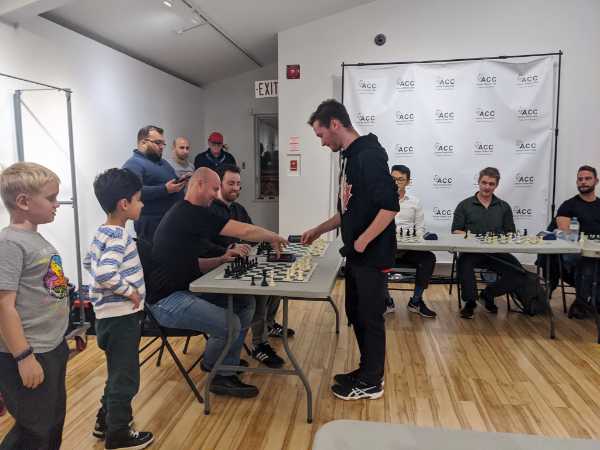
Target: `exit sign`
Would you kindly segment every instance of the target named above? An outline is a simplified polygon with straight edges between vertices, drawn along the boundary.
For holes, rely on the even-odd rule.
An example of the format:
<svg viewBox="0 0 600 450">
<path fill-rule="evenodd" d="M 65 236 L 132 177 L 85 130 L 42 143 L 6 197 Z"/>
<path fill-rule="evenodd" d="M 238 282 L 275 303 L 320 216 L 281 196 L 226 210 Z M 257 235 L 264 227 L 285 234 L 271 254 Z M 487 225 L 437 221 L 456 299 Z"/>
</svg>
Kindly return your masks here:
<svg viewBox="0 0 600 450">
<path fill-rule="evenodd" d="M 261 81 L 255 81 L 255 97 L 257 98 L 278 97 L 278 80 L 265 80 Z"/>
</svg>

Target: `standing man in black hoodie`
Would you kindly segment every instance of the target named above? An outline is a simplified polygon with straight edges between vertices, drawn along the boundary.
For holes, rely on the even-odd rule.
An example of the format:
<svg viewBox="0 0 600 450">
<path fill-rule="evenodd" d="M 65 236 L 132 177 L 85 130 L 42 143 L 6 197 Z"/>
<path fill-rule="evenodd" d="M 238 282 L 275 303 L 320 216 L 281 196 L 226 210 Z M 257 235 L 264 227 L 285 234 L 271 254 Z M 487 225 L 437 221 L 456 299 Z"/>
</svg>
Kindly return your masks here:
<svg viewBox="0 0 600 450">
<path fill-rule="evenodd" d="M 340 253 L 346 257 L 345 276 L 345 305 L 349 322 L 353 327 L 361 356 L 359 368 L 349 373 L 335 375 L 332 391 L 335 396 L 344 400 L 377 399 L 383 395 L 383 383 L 385 356 L 385 326 L 384 319 L 386 292 L 386 270 L 393 266 L 396 250 L 394 218 L 399 209 L 399 201 L 394 181 L 389 172 L 387 153 L 372 133 L 361 137 L 353 127 L 344 105 L 332 99 L 321 103 L 308 121 L 323 146 L 327 146 L 334 152 L 341 151 L 341 165 L 337 214 L 302 235 L 302 243 L 309 244 L 324 233 L 340 227 L 343 243 Z"/>
</svg>

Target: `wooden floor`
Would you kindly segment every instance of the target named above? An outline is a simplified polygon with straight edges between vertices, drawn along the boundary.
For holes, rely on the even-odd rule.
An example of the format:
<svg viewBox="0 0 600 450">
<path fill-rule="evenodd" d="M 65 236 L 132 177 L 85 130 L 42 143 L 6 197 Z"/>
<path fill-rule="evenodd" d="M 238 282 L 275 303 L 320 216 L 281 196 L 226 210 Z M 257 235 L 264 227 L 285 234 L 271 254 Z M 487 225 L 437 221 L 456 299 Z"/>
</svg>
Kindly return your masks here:
<svg viewBox="0 0 600 450">
<path fill-rule="evenodd" d="M 329 390 L 333 374 L 355 369 L 358 356 L 351 329 L 342 324 L 340 336 L 334 333 L 334 316 L 330 305 L 323 303 L 291 302 L 291 324 L 298 332 L 292 342 L 293 351 L 308 375 L 315 395 L 315 422 L 306 424 L 306 406 L 304 390 L 298 378 L 272 375 L 244 375 L 245 381 L 256 384 L 260 390 L 259 398 L 244 400 L 213 397 L 213 413 L 206 417 L 167 354 L 160 369 L 149 363 L 141 371 L 141 389 L 134 402 L 136 428 L 153 431 L 157 439 L 151 448 L 169 450 L 224 449 L 310 449 L 315 432 L 326 422 L 336 419 L 356 419 L 460 429 L 525 433 L 552 436 L 600 439 L 600 345 L 595 344 L 595 327 L 592 321 L 568 320 L 559 308 L 560 298 L 553 299 L 557 321 L 557 341 L 549 340 L 546 318 L 529 318 L 517 313 L 507 313 L 504 302 L 498 299 L 499 315 L 491 316 L 478 307 L 474 321 L 458 318 L 456 297 L 449 297 L 446 287 L 437 285 L 427 290 L 426 299 L 439 315 L 438 320 L 427 320 L 407 312 L 405 308 L 409 293 L 394 291 L 398 308 L 395 314 L 387 316 L 387 355 L 384 398 L 374 401 L 345 402 L 334 398 Z M 105 359 L 92 338 L 86 350 L 70 361 L 68 371 L 68 409 L 62 449 L 102 449 L 104 445 L 90 436 L 105 378 Z M 195 338 L 184 361 L 191 363 L 202 351 L 201 338 Z M 339 282 L 333 294 L 343 315 L 343 283 Z M 13 421 L 7 415 L 0 420 L 0 436 L 4 436 Z M 191 374 L 201 387 L 206 375 L 196 368 Z M 184 342 L 178 341 L 176 347 L 180 353 Z"/>
</svg>

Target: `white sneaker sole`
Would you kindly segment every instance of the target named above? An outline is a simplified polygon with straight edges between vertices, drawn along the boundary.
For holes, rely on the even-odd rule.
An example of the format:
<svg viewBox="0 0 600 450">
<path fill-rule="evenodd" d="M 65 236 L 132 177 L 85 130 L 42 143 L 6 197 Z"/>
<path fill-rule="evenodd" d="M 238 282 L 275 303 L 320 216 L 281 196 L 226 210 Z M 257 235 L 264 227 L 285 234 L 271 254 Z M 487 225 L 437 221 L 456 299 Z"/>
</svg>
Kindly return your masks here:
<svg viewBox="0 0 600 450">
<path fill-rule="evenodd" d="M 338 398 L 346 401 L 361 400 L 365 399 L 370 400 L 374 400 L 378 399 L 382 397 L 384 393 L 384 389 L 382 389 L 382 390 L 376 393 L 372 394 L 365 394 L 361 396 L 343 396 L 336 393 L 332 391 L 333 395 Z"/>
<path fill-rule="evenodd" d="M 105 450 L 141 450 L 146 448 L 151 445 L 154 440 L 154 437 L 147 442 L 136 446 L 124 447 L 120 447 L 113 449 L 109 449 L 105 448 Z"/>
</svg>

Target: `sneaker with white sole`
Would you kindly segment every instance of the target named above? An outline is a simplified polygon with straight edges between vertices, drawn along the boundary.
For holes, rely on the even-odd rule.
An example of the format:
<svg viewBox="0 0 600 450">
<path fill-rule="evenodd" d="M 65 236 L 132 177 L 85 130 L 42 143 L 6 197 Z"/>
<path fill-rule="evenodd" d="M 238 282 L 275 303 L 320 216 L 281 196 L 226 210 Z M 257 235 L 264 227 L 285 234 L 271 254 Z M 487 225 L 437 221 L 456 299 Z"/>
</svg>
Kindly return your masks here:
<svg viewBox="0 0 600 450">
<path fill-rule="evenodd" d="M 337 384 L 350 384 L 355 382 L 358 378 L 360 374 L 360 368 L 347 373 L 342 373 L 334 375 L 334 382 Z M 381 385 L 384 386 L 384 376 L 381 379 Z"/>
<path fill-rule="evenodd" d="M 385 392 L 381 383 L 374 384 L 365 382 L 357 378 L 353 383 L 345 384 L 336 384 L 331 387 L 332 393 L 338 398 L 345 400 L 359 400 L 363 399 L 374 400 L 382 397 Z"/>
<path fill-rule="evenodd" d="M 425 318 L 431 318 L 435 319 L 437 315 L 435 312 L 428 308 L 423 299 L 416 301 L 411 297 L 409 302 L 407 306 L 408 311 L 418 314 Z"/>
<path fill-rule="evenodd" d="M 388 295 L 388 296 L 385 301 L 386 305 L 386 309 L 384 313 L 385 314 L 391 314 L 395 312 L 395 305 L 394 301 L 392 297 Z"/>
<path fill-rule="evenodd" d="M 106 433 L 105 450 L 140 450 L 146 448 L 153 442 L 154 438 L 152 433 L 143 431 L 139 432 L 135 431 L 132 427 L 115 433 Z"/>
<path fill-rule="evenodd" d="M 267 342 L 264 342 L 259 344 L 252 349 L 250 353 L 253 358 L 271 368 L 279 368 L 283 366 L 285 362 Z"/>
</svg>

